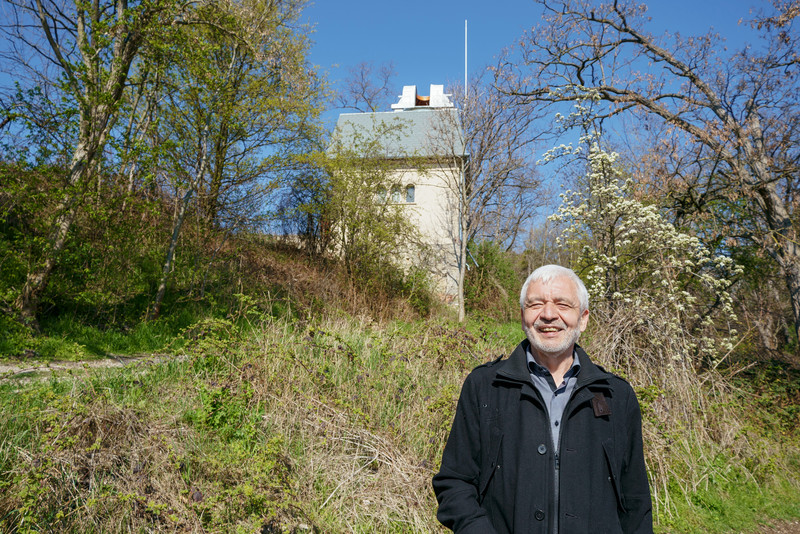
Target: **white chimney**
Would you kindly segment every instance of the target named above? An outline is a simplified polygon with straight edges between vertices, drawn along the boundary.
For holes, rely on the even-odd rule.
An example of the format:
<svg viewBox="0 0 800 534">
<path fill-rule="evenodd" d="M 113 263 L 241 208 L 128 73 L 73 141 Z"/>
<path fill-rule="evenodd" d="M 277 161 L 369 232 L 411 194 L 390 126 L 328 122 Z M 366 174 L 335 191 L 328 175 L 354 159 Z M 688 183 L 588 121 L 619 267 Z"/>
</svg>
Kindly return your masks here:
<svg viewBox="0 0 800 534">
<path fill-rule="evenodd" d="M 400 99 L 398 103 L 391 105 L 391 108 L 395 110 L 411 109 L 411 108 L 415 107 L 416 101 L 416 85 L 410 85 L 405 87 L 404 85 L 402 95 L 399 96 Z"/>
<path fill-rule="evenodd" d="M 430 84 L 430 107 L 442 108 L 445 107 L 454 107 L 454 105 L 449 98 L 450 94 L 444 94 L 444 85 L 438 85 Z"/>
</svg>

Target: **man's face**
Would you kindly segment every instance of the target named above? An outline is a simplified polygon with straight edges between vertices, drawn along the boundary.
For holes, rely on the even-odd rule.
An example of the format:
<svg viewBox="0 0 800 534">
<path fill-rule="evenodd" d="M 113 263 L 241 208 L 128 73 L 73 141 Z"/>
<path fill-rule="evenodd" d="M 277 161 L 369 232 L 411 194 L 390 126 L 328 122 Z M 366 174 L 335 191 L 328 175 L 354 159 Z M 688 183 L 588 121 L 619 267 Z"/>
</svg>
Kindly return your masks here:
<svg viewBox="0 0 800 534">
<path fill-rule="evenodd" d="M 531 283 L 528 287 L 525 305 L 521 312 L 522 327 L 533 349 L 542 356 L 557 357 L 571 354 L 573 346 L 587 326 L 589 310 L 581 312 L 577 289 L 572 280 L 567 277 L 557 277 L 545 283 L 538 281 Z"/>
</svg>

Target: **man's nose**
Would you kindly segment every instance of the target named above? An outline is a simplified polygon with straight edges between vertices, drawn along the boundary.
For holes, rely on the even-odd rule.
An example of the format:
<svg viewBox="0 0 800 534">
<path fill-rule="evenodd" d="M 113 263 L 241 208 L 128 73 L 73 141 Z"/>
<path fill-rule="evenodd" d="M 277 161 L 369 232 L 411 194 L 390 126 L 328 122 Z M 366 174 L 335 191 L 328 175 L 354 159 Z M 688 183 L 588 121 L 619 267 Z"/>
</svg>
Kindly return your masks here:
<svg viewBox="0 0 800 534">
<path fill-rule="evenodd" d="M 540 314 L 540 318 L 545 319 L 558 319 L 558 311 L 556 305 L 552 302 L 546 302 L 543 306 Z"/>
</svg>

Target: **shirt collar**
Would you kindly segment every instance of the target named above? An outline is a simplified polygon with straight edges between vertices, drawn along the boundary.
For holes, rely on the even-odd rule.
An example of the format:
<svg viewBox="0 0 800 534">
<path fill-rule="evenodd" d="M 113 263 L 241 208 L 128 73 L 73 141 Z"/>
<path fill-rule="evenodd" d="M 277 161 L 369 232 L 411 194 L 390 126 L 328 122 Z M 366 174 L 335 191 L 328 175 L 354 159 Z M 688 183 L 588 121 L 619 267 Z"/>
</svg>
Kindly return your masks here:
<svg viewBox="0 0 800 534">
<path fill-rule="evenodd" d="M 529 372 L 536 375 L 545 377 L 551 375 L 550 371 L 545 367 L 536 362 L 531 352 L 530 346 L 526 351 Z M 573 361 L 569 370 L 565 373 L 564 378 L 566 379 L 577 375 L 580 370 L 580 360 L 577 351 L 573 349 Z"/>
</svg>

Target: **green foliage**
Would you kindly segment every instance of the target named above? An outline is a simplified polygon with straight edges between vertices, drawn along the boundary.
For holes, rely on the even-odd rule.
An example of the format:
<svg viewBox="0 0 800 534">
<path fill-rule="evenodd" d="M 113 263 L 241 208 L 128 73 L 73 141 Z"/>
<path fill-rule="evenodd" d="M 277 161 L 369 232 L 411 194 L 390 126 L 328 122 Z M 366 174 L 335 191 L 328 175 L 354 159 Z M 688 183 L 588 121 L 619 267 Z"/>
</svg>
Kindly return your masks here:
<svg viewBox="0 0 800 534">
<path fill-rule="evenodd" d="M 491 241 L 483 241 L 477 244 L 471 242 L 469 248 L 471 254 L 469 270 L 465 280 L 465 297 L 467 309 L 472 313 L 477 312 L 488 317 L 505 320 L 517 318 L 519 306 L 519 290 L 524 280 L 524 275 L 519 267 L 519 258 L 515 253 L 503 250 L 499 244 Z"/>
<path fill-rule="evenodd" d="M 401 296 L 405 297 L 412 308 L 417 314 L 424 317 L 430 315 L 433 310 L 437 307 L 438 302 L 431 285 L 430 275 L 421 268 L 411 267 L 404 275 L 398 292 Z"/>
<path fill-rule="evenodd" d="M 25 346 L 29 346 L 33 337 L 33 333 L 27 328 L 17 321 L 6 315 L 0 314 L 0 350 L 0 358 L 10 356 L 15 356 L 23 352 Z"/>
<path fill-rule="evenodd" d="M 404 173 L 414 170 L 416 163 L 413 154 L 389 154 L 403 134 L 406 125 L 399 119 L 391 123 L 377 122 L 370 128 L 355 128 L 334 133 L 327 152 L 312 152 L 305 161 L 307 167 L 293 179 L 282 209 L 282 216 L 289 221 L 285 230 L 299 233 L 305 249 L 318 259 L 333 256 L 340 258 L 349 283 L 367 293 L 372 293 L 380 303 L 401 296 L 417 314 L 427 315 L 435 305 L 432 287 L 424 266 L 428 252 L 415 227 L 410 221 L 406 205 L 394 201 L 388 192 L 402 186 Z M 371 299 L 369 306 L 376 305 L 375 299 Z"/>
<path fill-rule="evenodd" d="M 356 284 L 382 285 L 382 280 L 388 279 L 387 288 L 404 283 L 403 262 L 413 264 L 424 252 L 416 229 L 410 222 L 406 206 L 390 197 L 388 192 L 403 185 L 403 175 L 413 164 L 413 154 L 394 154 L 389 147 L 397 145 L 406 128 L 401 119 L 391 122 L 377 122 L 370 128 L 336 131 L 326 154 L 316 154 L 317 165 L 325 169 L 326 181 L 317 185 L 323 188 L 316 205 L 303 207 L 310 214 L 316 211 L 328 228 L 328 248 L 341 258 L 348 274 Z M 410 272 L 409 285 L 421 280 L 421 272 Z"/>
<path fill-rule="evenodd" d="M 0 309 L 11 310 L 14 306 L 26 277 L 28 268 L 41 254 L 46 244 L 47 230 L 47 218 L 62 193 L 63 181 L 63 171 L 56 167 L 30 165 L 24 162 L 13 164 L 0 160 L 0 259 L 3 267 L 0 271 Z"/>
<path fill-rule="evenodd" d="M 671 497 L 676 506 L 673 512 L 659 514 L 656 518 L 659 525 L 657 532 L 684 533 L 706 532 L 716 534 L 749 531 L 755 527 L 753 518 L 792 519 L 800 517 L 800 501 L 797 497 L 797 486 L 778 479 L 763 483 L 756 482 L 744 468 L 738 466 L 732 459 L 720 456 L 715 459 L 717 466 L 724 476 L 714 479 L 710 479 L 690 494 L 686 494 L 679 484 L 672 486 Z"/>
<path fill-rule="evenodd" d="M 737 244 L 731 247 L 731 257 L 743 269 L 733 294 L 736 301 L 736 309 L 742 324 L 753 325 L 757 334 L 750 337 L 737 349 L 737 354 L 744 361 L 762 359 L 766 349 L 773 356 L 779 353 L 790 354 L 797 354 L 797 332 L 793 326 L 792 310 L 789 302 L 781 297 L 785 283 L 778 265 L 760 246 Z"/>
<path fill-rule="evenodd" d="M 264 316 L 239 325 L 230 319 L 202 319 L 183 329 L 185 359 L 100 373 L 91 371 L 48 381 L 0 386 L 0 529 L 6 532 L 33 532 L 55 528 L 61 532 L 112 531 L 172 532 L 202 529 L 215 532 L 292 531 L 435 532 L 434 505 L 429 478 L 437 469 L 464 376 L 477 364 L 508 353 L 521 337 L 518 324 L 485 320 L 460 326 L 434 320 L 371 325 L 354 319 L 318 319 L 310 323 Z M 678 461 L 671 465 L 669 494 L 656 487 L 656 516 L 660 532 L 719 532 L 748 530 L 760 516 L 793 517 L 798 515 L 797 483 L 798 452 L 796 427 L 787 422 L 775 434 L 780 448 L 760 438 L 770 425 L 746 428 L 751 451 L 733 451 L 714 441 L 690 443 L 687 433 L 670 433 L 667 451 L 676 448 Z M 753 423 L 796 396 L 797 389 L 770 390 L 783 374 L 776 366 L 742 380 L 741 388 L 753 387 L 766 402 L 754 402 L 752 393 L 729 401 Z M 657 446 L 666 396 L 673 395 L 673 385 L 638 387 L 649 446 Z M 724 416 L 725 406 L 701 405 L 699 396 L 695 406 L 684 406 L 696 417 Z M 700 473 L 694 472 L 697 457 L 712 460 Z M 254 303 L 242 298 L 244 314 Z"/>
</svg>

